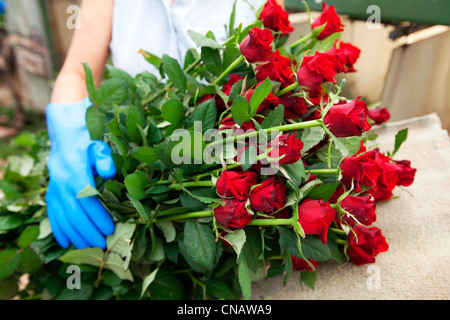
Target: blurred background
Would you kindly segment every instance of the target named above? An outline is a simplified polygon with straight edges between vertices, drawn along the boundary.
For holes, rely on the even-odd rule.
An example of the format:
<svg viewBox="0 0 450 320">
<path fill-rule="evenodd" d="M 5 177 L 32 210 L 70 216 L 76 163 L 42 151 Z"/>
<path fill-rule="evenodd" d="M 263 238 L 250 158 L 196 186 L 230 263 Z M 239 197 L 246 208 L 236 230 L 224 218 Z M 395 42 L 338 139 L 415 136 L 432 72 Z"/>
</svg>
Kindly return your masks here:
<svg viewBox="0 0 450 320">
<path fill-rule="evenodd" d="M 346 89 L 349 96 L 361 96 L 369 103 L 379 103 L 391 112 L 391 122 L 436 112 L 441 119 L 444 128 L 450 130 L 450 0 L 327 0 L 327 5 L 334 5 L 346 27 L 340 39 L 352 43 L 362 50 L 360 58 L 355 66 L 358 72 L 346 75 L 347 81 Z M 20 132 L 37 130 L 45 127 L 44 110 L 49 101 L 52 85 L 65 58 L 76 23 L 76 15 L 79 10 L 80 0 L 2 0 L 0 7 L 0 158 L 7 156 L 9 151 L 5 145 Z M 299 0 L 285 0 L 286 9 L 290 12 L 290 20 L 295 29 L 291 37 L 292 41 L 309 32 L 308 17 L 304 2 Z M 312 12 L 311 19 L 318 15 L 322 7 L 322 0 L 306 0 Z"/>
</svg>

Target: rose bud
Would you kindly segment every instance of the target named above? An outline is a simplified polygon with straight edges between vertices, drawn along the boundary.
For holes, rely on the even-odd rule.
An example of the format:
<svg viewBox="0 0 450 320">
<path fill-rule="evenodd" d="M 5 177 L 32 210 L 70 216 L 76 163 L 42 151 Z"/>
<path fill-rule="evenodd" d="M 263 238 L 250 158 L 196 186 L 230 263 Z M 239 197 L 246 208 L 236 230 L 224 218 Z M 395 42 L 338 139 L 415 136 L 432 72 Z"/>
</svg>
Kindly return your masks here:
<svg viewBox="0 0 450 320">
<path fill-rule="evenodd" d="M 338 56 L 339 64 L 337 68 L 337 72 L 342 72 L 346 73 L 351 72 L 355 72 L 356 70 L 354 66 L 360 55 L 361 50 L 355 46 L 350 43 L 342 42 L 339 43 L 339 49 L 337 46 L 338 40 L 335 41 L 333 48 L 325 52 L 325 53 Z"/>
<path fill-rule="evenodd" d="M 268 30 L 255 27 L 250 30 L 248 34 L 242 41 L 240 45 L 240 50 L 241 54 L 245 57 L 247 61 L 251 63 L 267 61 L 272 55 L 272 43 L 274 39 L 272 33 Z"/>
<path fill-rule="evenodd" d="M 336 68 L 339 64 L 337 56 L 324 53 L 321 53 L 317 51 L 314 56 L 307 56 L 303 58 L 302 64 L 297 73 L 298 83 L 300 86 L 315 87 L 321 86 L 323 83 L 328 82 L 336 83 L 335 77 L 337 73 Z"/>
<path fill-rule="evenodd" d="M 278 101 L 279 105 L 283 105 L 285 110 L 284 115 L 284 119 L 294 119 L 299 118 L 305 113 L 308 111 L 307 106 L 305 99 L 302 98 L 294 95 L 290 93 L 286 93 L 280 97 Z"/>
<path fill-rule="evenodd" d="M 348 195 L 340 202 L 340 206 L 354 217 L 347 216 L 344 212 L 343 219 L 351 226 L 356 225 L 357 221 L 364 225 L 368 226 L 376 221 L 376 212 L 375 214 L 376 207 L 376 203 L 371 198 L 371 196 L 354 196 Z"/>
<path fill-rule="evenodd" d="M 271 213 L 284 207 L 286 203 L 286 192 L 285 187 L 283 183 L 273 177 L 272 177 L 259 184 L 251 190 L 249 198 L 251 207 L 253 210 L 262 212 L 267 213 Z"/>
<path fill-rule="evenodd" d="M 323 40 L 332 34 L 343 31 L 344 26 L 341 21 L 333 5 L 331 5 L 327 8 L 325 1 L 322 5 L 322 13 L 312 22 L 311 27 L 314 29 L 321 26 L 326 23 L 324 28 L 317 37 L 318 40 Z"/>
<path fill-rule="evenodd" d="M 356 225 L 352 228 L 355 233 L 350 232 L 348 240 L 349 246 L 347 253 L 351 262 L 357 265 L 361 265 L 375 262 L 375 258 L 379 253 L 387 251 L 389 247 L 384 236 L 381 234 L 381 230 L 375 227 L 368 228 L 360 225 Z M 355 237 L 354 233 L 357 235 Z"/>
<path fill-rule="evenodd" d="M 217 194 L 222 197 L 235 197 L 242 200 L 247 199 L 249 192 L 251 186 L 257 184 L 257 175 L 255 172 L 239 171 L 226 171 L 226 170 L 222 172 L 216 184 Z"/>
<path fill-rule="evenodd" d="M 373 120 L 376 125 L 379 125 L 389 120 L 390 119 L 390 115 L 389 111 L 385 108 L 372 108 L 368 109 L 368 117 L 372 120 Z"/>
<path fill-rule="evenodd" d="M 287 34 L 291 33 L 294 29 L 291 25 L 289 19 L 289 13 L 282 8 L 277 2 L 276 0 L 268 0 L 264 6 L 259 16 L 259 19 L 262 20 L 265 27 L 274 31 L 279 31 L 283 34 Z"/>
<path fill-rule="evenodd" d="M 252 221 L 253 215 L 248 212 L 245 206 L 247 200 L 240 200 L 236 198 L 232 199 L 228 199 L 222 198 L 224 205 L 220 205 L 214 209 L 214 214 L 217 221 L 220 225 L 232 228 L 243 228 Z"/>
<path fill-rule="evenodd" d="M 327 243 L 327 239 L 328 229 L 331 224 L 336 216 L 336 210 L 332 208 L 329 203 L 319 199 L 319 200 L 306 199 L 304 202 L 302 202 L 298 209 L 299 213 L 299 219 L 298 221 L 304 230 L 305 234 L 311 234 L 318 235 L 320 240 L 325 244 Z"/>
<path fill-rule="evenodd" d="M 292 164 L 296 162 L 301 159 L 301 150 L 303 147 L 303 142 L 297 138 L 296 133 L 293 133 L 290 137 L 288 133 L 281 136 L 276 139 L 271 140 L 268 145 L 268 149 L 273 148 L 268 152 L 269 157 L 274 158 L 284 157 L 277 161 L 280 164 Z"/>
<path fill-rule="evenodd" d="M 309 259 L 307 260 L 314 266 L 314 270 L 311 267 L 305 260 L 305 259 L 295 257 L 294 255 L 291 255 L 292 263 L 293 270 L 301 272 L 306 271 L 312 272 L 313 271 L 317 268 L 318 264 L 318 261 L 313 260 Z"/>
<path fill-rule="evenodd" d="M 331 107 L 324 118 L 324 122 L 332 133 L 337 137 L 342 137 L 361 136 L 363 132 L 370 130 L 372 128 L 367 120 L 367 109 L 365 101 L 358 101 L 359 97 L 349 103 L 337 104 Z"/>
<path fill-rule="evenodd" d="M 292 70 L 292 66 L 291 59 L 287 57 L 281 55 L 279 49 L 272 54 L 267 63 L 258 65 L 256 68 L 256 77 L 258 81 L 263 81 L 267 78 L 273 81 L 280 82 L 282 87 L 287 86 L 295 82 L 294 75 L 294 71 Z"/>
</svg>

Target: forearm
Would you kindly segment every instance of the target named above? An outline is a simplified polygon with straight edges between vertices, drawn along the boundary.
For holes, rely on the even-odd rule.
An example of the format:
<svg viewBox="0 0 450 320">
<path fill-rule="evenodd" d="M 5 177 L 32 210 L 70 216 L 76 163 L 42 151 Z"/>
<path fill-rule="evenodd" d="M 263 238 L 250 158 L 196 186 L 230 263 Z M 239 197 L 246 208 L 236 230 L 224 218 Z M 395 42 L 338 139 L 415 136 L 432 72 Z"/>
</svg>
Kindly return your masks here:
<svg viewBox="0 0 450 320">
<path fill-rule="evenodd" d="M 77 102 L 83 99 L 88 95 L 85 83 L 85 77 L 84 73 L 76 71 L 66 71 L 62 70 L 56 80 L 52 93 L 51 99 L 51 103 L 68 103 Z"/>
</svg>

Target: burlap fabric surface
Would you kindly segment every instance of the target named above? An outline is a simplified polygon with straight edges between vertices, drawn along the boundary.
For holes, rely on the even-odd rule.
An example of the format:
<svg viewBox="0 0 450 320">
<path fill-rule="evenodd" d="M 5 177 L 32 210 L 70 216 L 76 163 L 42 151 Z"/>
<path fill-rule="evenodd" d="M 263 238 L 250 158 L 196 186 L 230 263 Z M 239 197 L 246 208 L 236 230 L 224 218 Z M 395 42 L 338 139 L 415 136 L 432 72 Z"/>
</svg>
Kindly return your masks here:
<svg viewBox="0 0 450 320">
<path fill-rule="evenodd" d="M 395 134 L 401 129 L 408 128 L 408 138 L 394 158 L 398 160 L 408 159 L 417 170 L 414 184 L 406 188 L 398 187 L 393 191 L 396 198 L 377 204 L 377 220 L 373 225 L 380 228 L 390 246 L 389 251 L 379 254 L 374 264 L 359 266 L 347 263 L 340 266 L 334 261 L 318 264 L 317 279 L 314 290 L 304 285 L 300 287 L 297 274 L 293 274 L 289 283 L 284 287 L 280 276 L 253 283 L 253 299 L 289 300 L 320 299 L 398 300 L 402 299 L 441 300 L 450 298 L 450 139 L 447 131 L 442 129 L 440 120 L 435 113 L 425 116 L 387 124 L 373 130 L 379 135 L 376 142 L 382 151 L 393 151 Z"/>
</svg>

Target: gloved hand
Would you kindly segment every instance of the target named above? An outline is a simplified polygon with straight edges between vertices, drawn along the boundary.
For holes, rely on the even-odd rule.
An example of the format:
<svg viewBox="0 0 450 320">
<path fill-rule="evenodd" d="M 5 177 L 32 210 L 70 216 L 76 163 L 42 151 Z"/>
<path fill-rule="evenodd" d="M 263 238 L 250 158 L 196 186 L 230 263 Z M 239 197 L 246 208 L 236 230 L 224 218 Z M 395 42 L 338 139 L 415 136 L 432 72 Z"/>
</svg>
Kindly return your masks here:
<svg viewBox="0 0 450 320">
<path fill-rule="evenodd" d="M 51 146 L 48 164 L 50 179 L 46 197 L 48 216 L 54 237 L 61 246 L 66 248 L 72 243 L 76 248 L 81 249 L 88 247 L 96 247 L 105 248 L 106 244 L 105 236 L 114 233 L 114 224 L 112 218 L 96 196 L 77 198 L 77 194 L 88 184 L 95 188 L 94 176 L 98 175 L 105 179 L 112 179 L 116 174 L 116 169 L 112 160 L 110 147 L 103 142 L 91 140 L 85 121 L 86 110 L 91 105 L 89 99 L 86 98 L 80 102 L 68 104 L 49 104 L 46 109 L 47 124 Z"/>
</svg>

